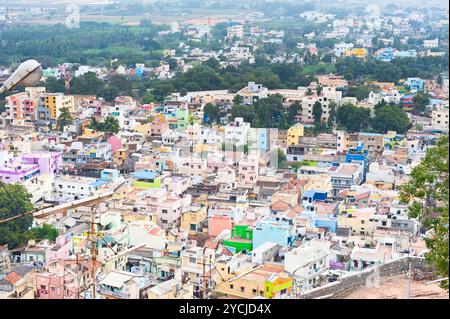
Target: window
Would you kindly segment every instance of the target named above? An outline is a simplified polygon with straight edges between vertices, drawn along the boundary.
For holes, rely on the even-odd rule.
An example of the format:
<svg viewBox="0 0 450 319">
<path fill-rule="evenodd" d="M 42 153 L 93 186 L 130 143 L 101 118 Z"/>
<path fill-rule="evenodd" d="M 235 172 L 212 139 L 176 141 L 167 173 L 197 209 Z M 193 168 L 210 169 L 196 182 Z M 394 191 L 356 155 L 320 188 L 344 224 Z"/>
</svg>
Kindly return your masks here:
<svg viewBox="0 0 450 319">
<path fill-rule="evenodd" d="M 252 289 L 252 295 L 256 295 L 255 296 L 257 295 L 257 290 L 256 289 Z"/>
<path fill-rule="evenodd" d="M 229 285 L 230 289 L 234 289 L 234 285 L 231 284 Z"/>
<path fill-rule="evenodd" d="M 197 229 L 197 228 L 196 224 L 190 224 L 190 230 L 192 231 L 196 231 Z"/>
<path fill-rule="evenodd" d="M 194 257 L 189 257 L 189 263 L 192 264 L 196 264 L 196 258 Z"/>
<path fill-rule="evenodd" d="M 245 291 L 245 287 L 240 287 L 240 290 L 243 294 Z"/>
</svg>

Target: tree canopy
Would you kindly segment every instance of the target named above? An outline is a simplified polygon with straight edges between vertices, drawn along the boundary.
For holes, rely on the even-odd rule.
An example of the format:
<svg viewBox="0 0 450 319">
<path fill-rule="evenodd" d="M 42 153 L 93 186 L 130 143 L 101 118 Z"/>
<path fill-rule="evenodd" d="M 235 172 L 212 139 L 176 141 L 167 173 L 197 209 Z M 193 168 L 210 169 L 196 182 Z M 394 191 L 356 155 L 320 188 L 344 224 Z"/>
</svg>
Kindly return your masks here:
<svg viewBox="0 0 450 319">
<path fill-rule="evenodd" d="M 424 160 L 417 166 L 413 168 L 410 181 L 401 188 L 401 196 L 402 202 L 410 204 L 409 209 L 410 217 L 419 219 L 425 227 L 430 230 L 429 236 L 425 239 L 427 247 L 431 250 L 427 255 L 427 259 L 435 266 L 437 273 L 443 277 L 448 277 L 449 271 L 449 161 L 449 139 L 447 134 L 439 139 L 436 147 L 428 148 Z M 448 279 L 440 283 L 442 287 L 448 290 L 449 286 Z"/>
</svg>

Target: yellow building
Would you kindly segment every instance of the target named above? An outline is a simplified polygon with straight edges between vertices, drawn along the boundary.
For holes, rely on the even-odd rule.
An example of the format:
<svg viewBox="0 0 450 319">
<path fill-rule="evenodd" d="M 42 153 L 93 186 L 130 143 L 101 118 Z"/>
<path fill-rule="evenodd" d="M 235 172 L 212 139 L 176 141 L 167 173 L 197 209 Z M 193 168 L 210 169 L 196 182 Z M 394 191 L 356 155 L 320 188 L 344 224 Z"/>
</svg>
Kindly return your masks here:
<svg viewBox="0 0 450 319">
<path fill-rule="evenodd" d="M 219 262 L 216 268 L 220 274 L 217 279 L 216 292 L 220 294 L 236 298 L 242 298 L 249 299 L 257 297 L 274 298 L 286 298 L 290 293 L 292 285 L 292 279 L 282 273 L 283 267 L 272 264 L 265 264 L 257 268 L 253 268 L 254 264 L 245 265 L 239 268 L 234 271 L 230 271 L 230 267 L 227 262 Z"/>
<path fill-rule="evenodd" d="M 49 113 L 50 119 L 56 120 L 60 114 L 60 110 L 63 108 L 68 108 L 70 112 L 73 112 L 75 107 L 74 100 L 74 96 L 67 96 L 63 94 L 59 93 L 44 93 L 46 94 L 41 94 L 40 99 L 40 107 L 44 107 L 48 109 Z"/>
<path fill-rule="evenodd" d="M 151 133 L 152 125 L 149 123 L 145 123 L 147 124 L 141 124 L 134 127 L 134 131 L 144 135 L 150 135 Z"/>
<path fill-rule="evenodd" d="M 113 155 L 114 157 L 114 163 L 119 166 L 123 164 L 126 159 L 127 155 L 127 151 L 125 148 L 121 148 L 121 149 L 116 150 Z"/>
<path fill-rule="evenodd" d="M 307 182 L 304 186 L 304 191 L 313 190 L 319 190 L 317 189 L 331 193 L 332 189 L 331 176 L 328 174 L 315 174 L 311 175 L 307 174 L 300 174 L 299 173 L 298 178 L 307 180 Z"/>
<path fill-rule="evenodd" d="M 345 56 L 352 56 L 360 58 L 366 58 L 367 54 L 367 50 L 364 48 L 355 48 L 347 50 L 344 52 Z"/>
<path fill-rule="evenodd" d="M 182 214 L 181 219 L 181 224 L 180 228 L 183 230 L 187 230 L 189 235 L 194 235 L 200 232 L 202 232 L 203 228 L 204 228 L 202 224 L 206 220 L 207 216 L 207 206 L 202 205 L 191 206 L 190 210 Z"/>
<path fill-rule="evenodd" d="M 372 210 L 364 209 L 343 209 L 338 216 L 337 224 L 341 227 L 347 227 L 351 228 L 352 235 L 373 235 L 374 231 L 376 227 L 375 223 L 371 221 L 374 217 L 374 213 Z"/>
<path fill-rule="evenodd" d="M 297 145 L 299 142 L 299 138 L 303 136 L 304 136 L 304 127 L 303 125 L 298 123 L 288 129 L 287 134 L 287 144 L 288 146 L 293 145 Z"/>
</svg>

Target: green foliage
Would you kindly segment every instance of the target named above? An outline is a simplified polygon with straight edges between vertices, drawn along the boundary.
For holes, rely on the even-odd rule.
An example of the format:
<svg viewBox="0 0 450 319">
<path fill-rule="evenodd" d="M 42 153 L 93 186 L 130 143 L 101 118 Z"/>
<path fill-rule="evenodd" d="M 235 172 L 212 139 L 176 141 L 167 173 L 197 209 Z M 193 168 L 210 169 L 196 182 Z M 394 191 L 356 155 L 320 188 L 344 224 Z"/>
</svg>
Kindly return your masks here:
<svg viewBox="0 0 450 319">
<path fill-rule="evenodd" d="M 376 61 L 371 59 L 366 61 L 356 58 L 348 58 L 340 59 L 336 64 L 336 69 L 337 73 L 344 75 L 346 79 L 351 81 L 358 80 L 362 80 L 365 78 L 377 81 L 385 81 L 398 83 L 400 79 L 411 77 L 432 78 L 444 70 L 448 69 L 448 53 L 444 56 L 440 57 L 432 57 L 428 56 L 422 57 L 397 59 L 390 62 L 386 62 Z"/>
<path fill-rule="evenodd" d="M 429 104 L 430 96 L 428 93 L 424 92 L 420 92 L 416 94 L 413 99 L 414 101 L 414 113 L 419 114 L 423 113 L 425 111 L 425 107 Z"/>
<path fill-rule="evenodd" d="M 282 100 L 282 96 L 278 94 L 275 94 L 260 100 L 256 103 L 255 111 L 256 109 L 256 119 L 253 120 L 254 127 L 265 128 L 278 128 L 280 120 L 283 109 Z"/>
<path fill-rule="evenodd" d="M 288 166 L 287 159 L 285 154 L 282 149 L 276 148 L 278 149 L 273 149 L 271 152 L 271 158 L 274 158 L 272 157 L 277 156 L 277 161 L 278 169 L 284 169 L 288 168 Z"/>
<path fill-rule="evenodd" d="M 71 92 L 75 94 L 89 94 L 96 95 L 104 86 L 104 82 L 97 77 L 95 73 L 91 72 L 87 72 L 79 77 L 71 79 Z"/>
<path fill-rule="evenodd" d="M 236 94 L 233 99 L 233 104 L 238 105 L 242 104 L 244 101 L 243 97 L 241 95 L 237 94 Z"/>
<path fill-rule="evenodd" d="M 312 112 L 315 125 L 317 126 L 321 124 L 322 112 L 322 104 L 318 101 L 316 101 L 313 106 L 313 108 Z"/>
<path fill-rule="evenodd" d="M 231 119 L 233 120 L 237 117 L 241 117 L 243 118 L 245 122 L 253 123 L 254 122 L 257 115 L 255 108 L 255 106 L 251 105 L 250 106 L 244 105 L 233 105 L 232 109 L 231 110 Z"/>
<path fill-rule="evenodd" d="M 327 123 L 327 128 L 331 130 L 333 128 L 336 118 L 336 103 L 333 101 L 332 100 L 329 104 L 329 115 Z"/>
<path fill-rule="evenodd" d="M 107 132 L 117 134 L 119 131 L 120 127 L 119 122 L 116 118 L 112 116 L 108 116 L 105 120 L 104 122 L 98 122 L 96 118 L 92 118 L 91 121 L 88 126 L 91 129 L 95 131 Z"/>
<path fill-rule="evenodd" d="M 426 240 L 426 244 L 430 251 L 427 255 L 427 259 L 434 265 L 438 274 L 443 277 L 448 277 L 449 273 L 449 165 L 449 141 L 448 134 L 440 138 L 436 147 L 429 148 L 424 159 L 418 166 L 414 167 L 409 182 L 401 187 L 401 199 L 403 203 L 410 204 L 409 209 L 410 216 L 413 218 L 418 218 L 424 225 L 429 227 L 432 233 Z M 448 290 L 449 286 L 448 280 L 441 282 L 442 287 Z"/>
<path fill-rule="evenodd" d="M 46 239 L 50 241 L 55 241 L 55 240 L 58 235 L 58 230 L 51 225 L 47 224 L 45 224 L 41 227 L 33 228 L 29 230 L 28 235 L 29 239 L 35 239 L 39 240 Z"/>
<path fill-rule="evenodd" d="M 219 106 L 215 105 L 214 105 L 211 103 L 207 103 L 203 109 L 205 116 L 206 114 L 210 123 L 220 123 L 220 119 L 222 115 Z"/>
<path fill-rule="evenodd" d="M 26 191 L 25 187 L 19 184 L 10 184 L 6 185 L 0 181 L 1 185 L 0 190 L 0 219 L 4 219 L 12 217 L 31 211 L 33 206 L 30 200 L 32 196 Z M 9 248 L 14 248 L 26 244 L 28 239 L 27 234 L 28 229 L 31 227 L 33 219 L 32 215 L 27 215 L 15 220 L 0 224 L 0 245 L 8 244 Z"/>
<path fill-rule="evenodd" d="M 410 120 L 406 114 L 400 106 L 386 105 L 382 107 L 375 110 L 375 116 L 372 120 L 372 128 L 376 131 L 384 134 L 388 131 L 396 131 L 401 134 L 405 134 L 411 126 Z"/>
<path fill-rule="evenodd" d="M 344 128 L 350 132 L 358 132 L 368 128 L 370 121 L 370 111 L 367 109 L 361 107 L 357 107 L 351 104 L 345 104 L 339 108 L 337 115 L 337 121 L 339 126 Z"/>
<path fill-rule="evenodd" d="M 70 62 L 93 65 L 106 64 L 113 57 L 118 58 L 124 65 L 132 65 L 138 62 L 153 60 L 159 60 L 159 56 L 155 55 L 154 50 L 160 49 L 160 44 L 153 40 L 157 32 L 164 29 L 164 25 L 159 26 L 148 23 L 144 26 L 129 26 L 90 22 L 81 22 L 81 27 L 68 29 L 64 24 L 31 26 L 19 26 L 2 30 L 2 37 L 9 45 L 1 48 L 0 57 L 0 65 L 7 65 L 31 58 L 35 58 L 46 66 L 55 66 L 59 63 L 70 61 Z"/>
<path fill-rule="evenodd" d="M 57 125 L 60 131 L 63 131 L 64 127 L 73 123 L 73 119 L 68 108 L 64 107 L 60 109 L 60 114 L 57 120 Z"/>
<path fill-rule="evenodd" d="M 367 87 L 369 86 L 359 85 L 361 86 L 354 86 L 348 87 L 348 88 L 345 92 L 344 96 L 347 97 L 354 97 L 358 99 L 358 101 L 364 100 L 364 99 L 368 98 L 370 91 L 371 93 L 371 88 Z"/>
</svg>

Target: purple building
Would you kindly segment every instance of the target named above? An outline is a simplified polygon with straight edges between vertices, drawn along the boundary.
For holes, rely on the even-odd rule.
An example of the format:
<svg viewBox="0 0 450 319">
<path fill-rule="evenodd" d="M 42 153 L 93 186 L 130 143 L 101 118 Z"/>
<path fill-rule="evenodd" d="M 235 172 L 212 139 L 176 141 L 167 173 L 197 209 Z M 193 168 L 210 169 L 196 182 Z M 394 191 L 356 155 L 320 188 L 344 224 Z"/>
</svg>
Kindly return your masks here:
<svg viewBox="0 0 450 319">
<path fill-rule="evenodd" d="M 21 183 L 37 177 L 39 175 L 48 173 L 55 174 L 59 174 L 62 163 L 62 158 L 61 153 L 53 152 L 33 152 L 19 156 L 0 166 L 0 180 L 7 184 L 16 183 Z"/>
</svg>

